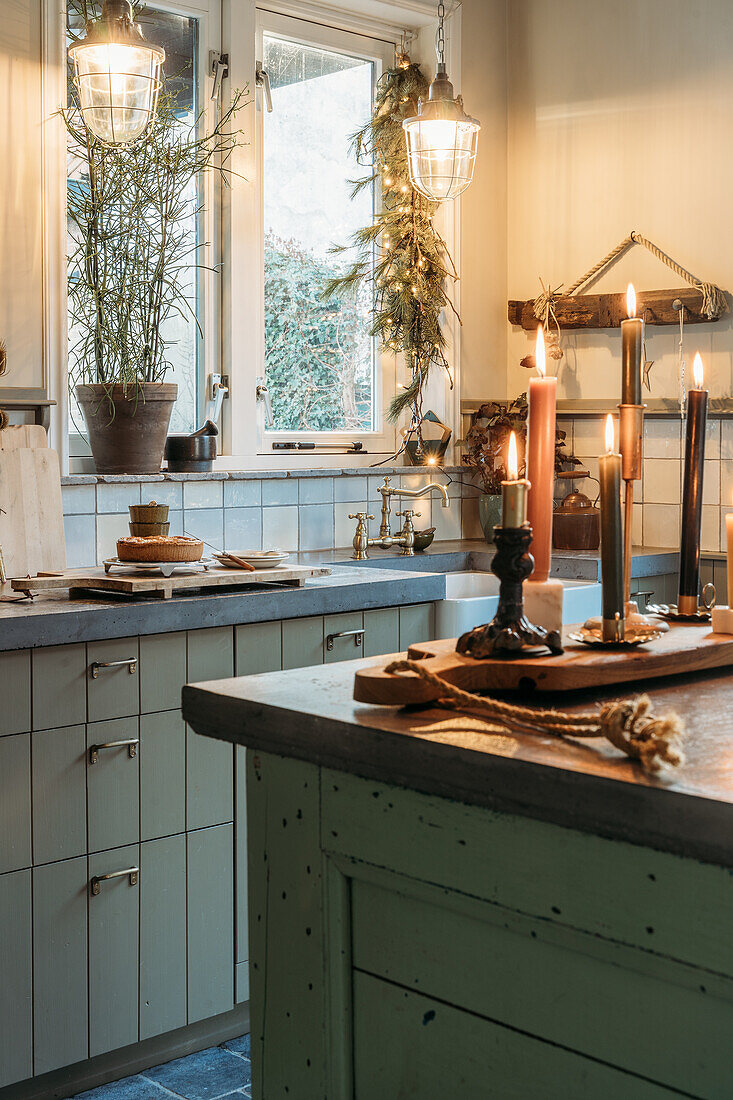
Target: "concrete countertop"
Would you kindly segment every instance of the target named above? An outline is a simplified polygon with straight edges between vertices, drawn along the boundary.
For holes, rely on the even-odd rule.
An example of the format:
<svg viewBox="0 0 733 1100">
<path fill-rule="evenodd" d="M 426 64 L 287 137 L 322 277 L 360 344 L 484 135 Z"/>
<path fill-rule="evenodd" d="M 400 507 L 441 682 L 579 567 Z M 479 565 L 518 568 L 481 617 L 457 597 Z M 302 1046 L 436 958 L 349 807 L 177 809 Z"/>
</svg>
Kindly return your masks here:
<svg viewBox="0 0 733 1100">
<path fill-rule="evenodd" d="M 332 576 L 312 579 L 302 588 L 261 588 L 235 592 L 195 592 L 165 600 L 125 596 L 111 593 L 70 598 L 67 592 L 37 596 L 33 602 L 0 603 L 0 651 L 120 637 L 329 614 L 443 599 L 445 595 L 444 573 L 460 570 L 490 570 L 494 549 L 481 540 L 458 540 L 438 543 L 409 559 L 395 553 L 371 549 L 368 562 L 353 562 L 350 549 L 304 552 L 291 555 L 291 563 L 310 565 L 333 564 Z M 559 577 L 597 582 L 601 577 L 598 553 L 555 552 L 552 572 Z M 677 553 L 668 550 L 638 549 L 634 551 L 633 576 L 673 573 L 677 566 Z M 0 596 L 13 595 L 9 586 L 0 586 Z"/>
<path fill-rule="evenodd" d="M 574 742 L 522 733 L 508 727 L 501 735 L 488 731 L 479 716 L 428 706 L 401 709 L 353 702 L 354 674 L 358 668 L 385 664 L 392 658 L 384 657 L 192 685 L 183 688 L 183 717 L 198 733 L 281 756 L 287 756 L 394 785 L 510 813 L 518 813 L 552 823 L 733 868 L 733 710 L 730 706 L 731 676 L 729 668 L 643 682 L 656 714 L 676 710 L 688 730 L 687 764 L 669 785 L 648 775 L 604 740 Z M 534 695 L 535 705 L 586 710 L 599 702 L 638 695 L 639 683 L 591 691 Z"/>
</svg>

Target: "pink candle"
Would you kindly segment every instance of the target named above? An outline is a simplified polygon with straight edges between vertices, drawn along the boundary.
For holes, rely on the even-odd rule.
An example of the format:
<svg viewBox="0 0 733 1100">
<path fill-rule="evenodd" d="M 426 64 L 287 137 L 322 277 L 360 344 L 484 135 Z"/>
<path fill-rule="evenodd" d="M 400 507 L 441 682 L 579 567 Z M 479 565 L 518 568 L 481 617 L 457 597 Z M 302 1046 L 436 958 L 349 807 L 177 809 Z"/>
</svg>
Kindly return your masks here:
<svg viewBox="0 0 733 1100">
<path fill-rule="evenodd" d="M 528 396 L 528 429 L 526 475 L 530 483 L 528 506 L 528 520 L 533 532 L 531 551 L 535 565 L 530 580 L 538 582 L 548 581 L 551 561 L 556 419 L 556 377 L 546 377 L 544 337 L 542 327 L 538 326 L 536 352 L 536 363 L 539 376 L 530 380 Z"/>
</svg>

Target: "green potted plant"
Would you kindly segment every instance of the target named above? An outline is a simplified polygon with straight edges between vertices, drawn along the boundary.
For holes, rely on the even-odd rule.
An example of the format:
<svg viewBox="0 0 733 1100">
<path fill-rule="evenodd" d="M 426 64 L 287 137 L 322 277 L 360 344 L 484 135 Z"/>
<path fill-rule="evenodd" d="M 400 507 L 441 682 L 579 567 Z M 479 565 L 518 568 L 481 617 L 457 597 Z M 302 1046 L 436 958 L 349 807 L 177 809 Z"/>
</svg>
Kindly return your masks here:
<svg viewBox="0 0 733 1100">
<path fill-rule="evenodd" d="M 71 157 L 81 160 L 82 170 L 68 187 L 68 291 L 70 322 L 69 384 L 86 421 L 95 468 L 101 473 L 146 473 L 159 471 L 178 385 L 164 381 L 171 365 L 166 353 L 165 322 L 176 313 L 197 325 L 192 298 L 191 269 L 201 266 L 192 210 L 197 210 L 197 187 L 202 175 L 211 172 L 227 177 L 229 158 L 239 139 L 231 120 L 242 103 L 243 92 L 238 92 L 209 133 L 202 133 L 201 117 L 188 126 L 176 109 L 175 95 L 164 84 L 151 124 L 137 140 L 127 145 L 108 145 L 94 137 L 85 125 L 76 99 L 63 112 Z"/>
<path fill-rule="evenodd" d="M 482 404 L 473 415 L 471 424 L 466 437 L 463 463 L 477 475 L 480 489 L 478 501 L 480 522 L 486 542 L 493 542 L 493 529 L 501 520 L 501 482 L 507 478 L 506 464 L 509 435 L 512 430 L 516 433 L 521 466 L 525 449 L 527 410 L 527 394 L 523 393 L 511 402 L 505 403 L 493 401 Z M 565 450 L 566 432 L 557 428 L 555 446 L 555 473 L 579 464 L 579 460 Z"/>
</svg>

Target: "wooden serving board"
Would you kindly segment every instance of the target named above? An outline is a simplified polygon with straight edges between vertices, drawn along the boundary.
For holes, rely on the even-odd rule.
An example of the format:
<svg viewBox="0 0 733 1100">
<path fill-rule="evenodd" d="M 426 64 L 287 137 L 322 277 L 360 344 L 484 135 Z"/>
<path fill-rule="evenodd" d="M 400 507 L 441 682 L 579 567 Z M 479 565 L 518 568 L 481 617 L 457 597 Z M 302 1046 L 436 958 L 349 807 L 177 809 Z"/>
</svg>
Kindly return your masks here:
<svg viewBox="0 0 733 1100">
<path fill-rule="evenodd" d="M 206 571 L 177 572 L 167 578 L 156 572 L 142 573 L 134 569 L 127 572 L 117 571 L 106 574 L 102 568 L 73 571 L 54 576 L 21 577 L 11 580 L 11 587 L 17 591 L 43 593 L 67 589 L 70 593 L 82 591 L 112 592 L 135 596 L 153 596 L 166 599 L 194 590 L 241 587 L 268 584 L 302 588 L 308 578 L 330 575 L 331 569 L 327 567 L 282 566 L 251 571 L 225 568 L 210 568 Z"/>
<path fill-rule="evenodd" d="M 7 575 L 35 574 L 40 571 L 65 570 L 66 563 L 60 471 L 57 453 L 50 448 L 37 446 L 41 440 L 37 433 L 26 440 L 31 446 L 6 446 L 9 439 L 23 443 L 23 437 L 6 428 L 0 435 L 4 438 L 0 447 L 0 541 Z M 37 429 L 45 438 L 43 427 Z"/>
<path fill-rule="evenodd" d="M 560 692 L 593 688 L 733 665 L 733 635 L 713 634 L 709 624 L 675 624 L 656 641 L 640 647 L 621 649 L 597 649 L 568 641 L 567 632 L 578 627 L 566 627 L 563 655 L 517 659 L 499 659 L 477 660 L 455 652 L 456 639 L 413 645 L 408 651 L 408 659 L 423 661 L 428 669 L 453 685 L 474 693 L 510 690 Z M 440 697 L 440 690 L 412 673 L 386 674 L 383 667 L 375 666 L 358 671 L 355 676 L 354 699 L 359 702 L 396 706 L 431 702 Z"/>
</svg>

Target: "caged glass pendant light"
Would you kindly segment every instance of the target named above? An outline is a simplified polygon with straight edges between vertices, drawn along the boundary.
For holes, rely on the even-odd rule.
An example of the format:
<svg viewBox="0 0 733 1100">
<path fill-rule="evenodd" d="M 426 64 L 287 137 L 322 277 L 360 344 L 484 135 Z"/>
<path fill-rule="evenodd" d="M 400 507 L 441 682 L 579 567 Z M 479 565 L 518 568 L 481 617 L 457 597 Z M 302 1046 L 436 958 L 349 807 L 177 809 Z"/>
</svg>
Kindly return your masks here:
<svg viewBox="0 0 733 1100">
<path fill-rule="evenodd" d="M 457 197 L 470 185 L 473 176 L 480 123 L 465 113 L 461 96 L 454 97 L 453 87 L 447 76 L 445 64 L 444 3 L 440 0 L 438 7 L 438 29 L 436 37 L 437 73 L 430 86 L 428 102 L 419 101 L 417 115 L 404 121 L 410 179 L 413 187 L 431 201 L 440 202 Z"/>
<path fill-rule="evenodd" d="M 129 144 L 141 136 L 155 113 L 161 80 L 161 68 L 166 55 L 163 49 L 146 41 L 139 24 L 135 23 L 130 0 L 104 0 L 100 20 L 87 22 L 85 38 L 70 47 L 69 52 L 75 71 L 74 82 L 78 92 L 81 113 L 87 128 L 99 140 L 112 145 Z"/>
</svg>

